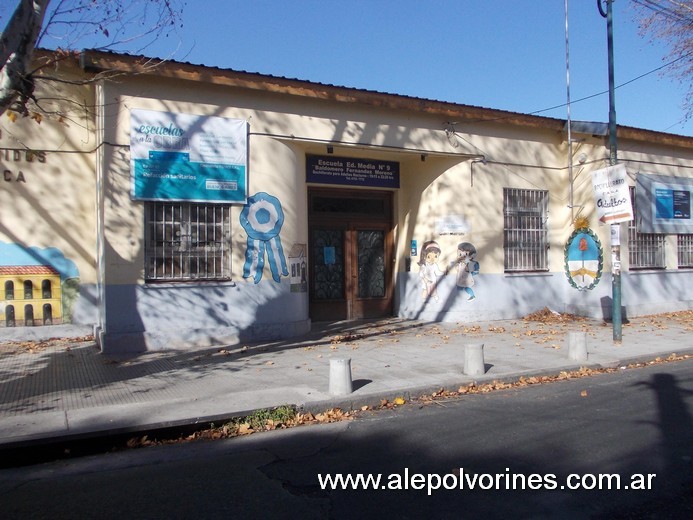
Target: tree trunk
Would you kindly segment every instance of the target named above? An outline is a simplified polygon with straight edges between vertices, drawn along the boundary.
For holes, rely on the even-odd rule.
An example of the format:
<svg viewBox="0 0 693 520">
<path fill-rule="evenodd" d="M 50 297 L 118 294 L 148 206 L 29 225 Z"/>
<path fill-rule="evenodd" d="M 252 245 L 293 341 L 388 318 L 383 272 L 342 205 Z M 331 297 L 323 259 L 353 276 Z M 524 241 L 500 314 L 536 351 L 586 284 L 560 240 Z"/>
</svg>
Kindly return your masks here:
<svg viewBox="0 0 693 520">
<path fill-rule="evenodd" d="M 37 39 L 42 26 L 47 7 L 50 0 L 20 0 L 18 5 L 5 30 L 0 36 L 0 115 L 13 106 L 23 107 L 32 94 L 33 84 L 31 78 L 27 73 Z"/>
</svg>

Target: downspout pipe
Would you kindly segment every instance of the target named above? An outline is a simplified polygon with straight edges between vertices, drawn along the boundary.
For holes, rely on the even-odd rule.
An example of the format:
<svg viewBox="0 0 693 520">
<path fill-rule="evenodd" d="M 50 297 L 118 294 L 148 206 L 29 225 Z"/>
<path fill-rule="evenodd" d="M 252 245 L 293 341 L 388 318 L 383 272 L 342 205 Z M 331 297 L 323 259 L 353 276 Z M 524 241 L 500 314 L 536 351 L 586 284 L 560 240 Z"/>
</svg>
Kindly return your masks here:
<svg viewBox="0 0 693 520">
<path fill-rule="evenodd" d="M 96 252 L 97 302 L 98 320 L 95 326 L 94 335 L 97 344 L 102 352 L 104 351 L 103 339 L 106 332 L 106 299 L 105 246 L 104 211 L 104 187 L 105 183 L 104 158 L 104 109 L 105 105 L 103 81 L 97 81 L 95 85 L 96 110 L 95 123 L 96 153 L 95 159 L 96 179 Z"/>
</svg>

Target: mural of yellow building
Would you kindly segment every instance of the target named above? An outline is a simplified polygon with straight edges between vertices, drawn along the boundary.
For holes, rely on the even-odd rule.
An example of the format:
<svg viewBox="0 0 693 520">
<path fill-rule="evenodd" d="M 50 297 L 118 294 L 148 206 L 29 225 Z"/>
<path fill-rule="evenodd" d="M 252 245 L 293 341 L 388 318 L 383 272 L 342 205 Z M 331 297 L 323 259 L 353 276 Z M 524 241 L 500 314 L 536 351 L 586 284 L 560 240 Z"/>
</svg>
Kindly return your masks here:
<svg viewBox="0 0 693 520">
<path fill-rule="evenodd" d="M 58 324 L 62 323 L 62 306 L 60 274 L 53 267 L 44 265 L 34 266 L 0 266 L 0 300 L 2 304 L 0 308 L 0 326 L 12 327 L 17 326 L 30 326 Z"/>
</svg>

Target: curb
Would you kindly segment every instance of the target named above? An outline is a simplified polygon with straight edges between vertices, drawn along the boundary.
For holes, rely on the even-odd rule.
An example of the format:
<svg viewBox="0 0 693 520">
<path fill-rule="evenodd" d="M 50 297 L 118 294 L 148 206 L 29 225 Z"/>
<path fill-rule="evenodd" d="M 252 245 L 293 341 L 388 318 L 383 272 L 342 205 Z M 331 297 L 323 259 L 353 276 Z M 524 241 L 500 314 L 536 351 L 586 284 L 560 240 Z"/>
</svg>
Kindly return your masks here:
<svg viewBox="0 0 693 520">
<path fill-rule="evenodd" d="M 353 394 L 315 401 L 277 404 L 277 406 L 290 406 L 301 412 L 317 414 L 333 408 L 339 408 L 345 411 L 359 411 L 365 406 L 376 408 L 380 406 L 383 400 L 391 401 L 400 396 L 408 402 L 441 391 L 456 391 L 462 386 L 466 386 L 470 384 L 481 385 L 489 383 L 517 383 L 521 378 L 558 376 L 563 372 L 575 372 L 583 368 L 594 370 L 612 369 L 629 365 L 650 363 L 658 360 L 665 360 L 673 355 L 684 356 L 693 354 L 693 348 L 685 348 L 670 352 L 629 357 L 606 363 L 571 364 L 556 368 L 532 370 L 496 377 L 486 375 L 478 377 L 466 377 L 433 385 L 416 386 L 355 396 Z M 0 438 L 0 454 L 13 450 L 32 448 L 51 447 L 83 441 L 94 441 L 112 438 L 150 434 L 154 432 L 176 429 L 195 430 L 197 426 L 206 427 L 214 423 L 223 423 L 235 418 L 249 416 L 265 407 L 232 412 L 159 421 L 146 423 L 116 426 L 97 430 L 46 436 L 25 436 L 4 443 Z M 143 405 L 160 409 L 160 403 Z"/>
</svg>

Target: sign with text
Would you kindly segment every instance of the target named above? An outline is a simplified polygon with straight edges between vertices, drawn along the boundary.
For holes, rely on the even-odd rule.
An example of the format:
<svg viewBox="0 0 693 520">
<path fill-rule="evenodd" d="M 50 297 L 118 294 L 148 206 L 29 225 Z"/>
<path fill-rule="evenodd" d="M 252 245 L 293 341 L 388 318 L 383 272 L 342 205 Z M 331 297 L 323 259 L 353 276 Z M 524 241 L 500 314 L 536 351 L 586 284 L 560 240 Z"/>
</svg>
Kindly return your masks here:
<svg viewBox="0 0 693 520">
<path fill-rule="evenodd" d="M 245 120 L 133 109 L 131 113 L 131 156 L 132 198 L 142 200 L 245 203 L 247 199 L 247 144 L 248 126 Z"/>
<path fill-rule="evenodd" d="M 594 171 L 592 174 L 593 186 L 599 223 L 604 224 L 613 224 L 633 220 L 633 212 L 629 188 L 626 177 L 626 170 L 625 165 L 621 164 Z"/>
<path fill-rule="evenodd" d="M 440 235 L 463 235 L 469 233 L 472 228 L 466 218 L 462 215 L 448 215 L 436 219 L 436 233 Z"/>
<path fill-rule="evenodd" d="M 636 180 L 636 209 L 638 216 L 637 223 L 638 231 L 646 233 L 661 233 L 684 234 L 693 233 L 693 220 L 691 216 L 691 203 L 693 192 L 693 178 L 678 177 L 638 173 Z"/>
<path fill-rule="evenodd" d="M 308 155 L 306 159 L 306 182 L 372 187 L 399 188 L 399 162 L 328 156 L 316 156 Z"/>
</svg>

